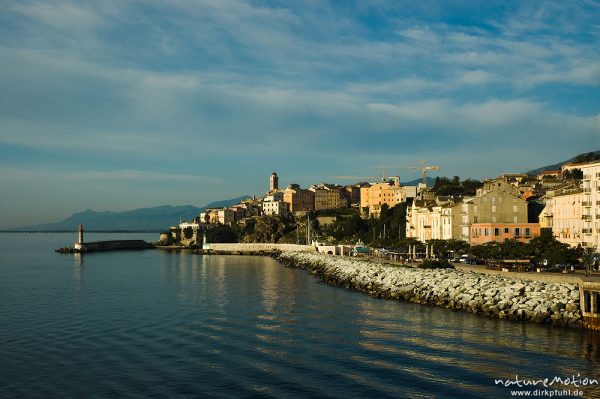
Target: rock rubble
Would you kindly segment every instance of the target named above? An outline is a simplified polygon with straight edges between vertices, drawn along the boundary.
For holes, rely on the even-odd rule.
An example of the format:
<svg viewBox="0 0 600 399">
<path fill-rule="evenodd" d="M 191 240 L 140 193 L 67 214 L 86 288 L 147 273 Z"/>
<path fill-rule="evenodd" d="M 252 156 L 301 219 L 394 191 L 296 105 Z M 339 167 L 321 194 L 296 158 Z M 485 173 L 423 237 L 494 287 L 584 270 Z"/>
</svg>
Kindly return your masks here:
<svg viewBox="0 0 600 399">
<path fill-rule="evenodd" d="M 285 252 L 278 255 L 279 261 L 286 266 L 301 268 L 309 271 L 328 284 L 345 287 L 363 292 L 374 297 L 401 300 L 444 307 L 450 309 L 463 310 L 490 317 L 516 321 L 520 320 L 569 327 L 582 327 L 582 319 L 580 310 L 579 289 L 576 284 L 558 283 L 524 280 L 508 277 L 482 274 L 451 269 L 422 269 L 390 265 L 378 261 L 302 252 Z"/>
</svg>

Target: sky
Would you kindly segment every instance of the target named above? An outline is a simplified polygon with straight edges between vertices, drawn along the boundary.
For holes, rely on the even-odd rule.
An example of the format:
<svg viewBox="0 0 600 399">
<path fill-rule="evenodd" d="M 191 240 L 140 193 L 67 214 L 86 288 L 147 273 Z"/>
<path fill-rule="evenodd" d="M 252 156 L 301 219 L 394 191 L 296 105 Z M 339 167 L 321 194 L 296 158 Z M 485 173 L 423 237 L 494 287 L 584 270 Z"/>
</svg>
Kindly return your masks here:
<svg viewBox="0 0 600 399">
<path fill-rule="evenodd" d="M 400 167 L 417 165 L 423 159 L 441 169 L 430 176 L 494 177 L 504 172 L 521 172 L 565 160 L 584 152 L 600 150 L 600 1 L 585 0 L 555 1 L 410 1 L 388 0 L 334 1 L 319 0 L 285 1 L 178 0 L 162 1 L 20 1 L 3 0 L 0 7 L 0 229 L 56 221 L 86 209 L 118 211 L 169 204 L 202 206 L 212 201 L 266 192 L 271 172 L 278 172 L 281 187 L 295 182 L 305 187 L 320 182 L 348 184 L 354 181 L 334 179 L 333 175 L 377 176 L 386 165 L 388 175 L 400 175 L 402 182 L 417 179 L 420 172 Z"/>
</svg>

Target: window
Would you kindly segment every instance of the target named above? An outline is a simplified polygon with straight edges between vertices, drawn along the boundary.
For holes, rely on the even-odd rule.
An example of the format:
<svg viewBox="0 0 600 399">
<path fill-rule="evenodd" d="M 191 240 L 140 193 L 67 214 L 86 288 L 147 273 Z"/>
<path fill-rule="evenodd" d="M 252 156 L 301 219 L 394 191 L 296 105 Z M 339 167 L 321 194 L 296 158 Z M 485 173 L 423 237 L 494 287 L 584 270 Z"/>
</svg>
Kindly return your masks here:
<svg viewBox="0 0 600 399">
<path fill-rule="evenodd" d="M 514 216 L 513 219 L 513 223 L 518 223 L 518 216 Z"/>
<path fill-rule="evenodd" d="M 493 216 L 492 219 L 492 223 L 496 223 L 497 222 L 496 217 L 497 216 Z"/>
<path fill-rule="evenodd" d="M 530 232 L 530 228 L 525 228 L 525 235 L 526 237 L 530 237 L 531 236 Z"/>
<path fill-rule="evenodd" d="M 504 228 L 504 232 L 505 234 L 509 234 L 510 233 L 510 229 L 508 228 Z"/>
<path fill-rule="evenodd" d="M 496 211 L 496 205 L 492 205 L 491 210 L 491 212 L 495 213 Z"/>
<path fill-rule="evenodd" d="M 490 235 L 490 230 L 489 228 L 485 228 L 485 235 L 486 237 Z"/>
<path fill-rule="evenodd" d="M 520 235 L 520 228 L 515 228 L 515 237 L 521 236 Z"/>
<path fill-rule="evenodd" d="M 494 228 L 494 236 L 499 236 L 500 234 L 500 229 L 498 228 Z"/>
<path fill-rule="evenodd" d="M 518 207 L 519 206 L 515 205 L 513 207 L 513 212 L 518 212 Z"/>
</svg>

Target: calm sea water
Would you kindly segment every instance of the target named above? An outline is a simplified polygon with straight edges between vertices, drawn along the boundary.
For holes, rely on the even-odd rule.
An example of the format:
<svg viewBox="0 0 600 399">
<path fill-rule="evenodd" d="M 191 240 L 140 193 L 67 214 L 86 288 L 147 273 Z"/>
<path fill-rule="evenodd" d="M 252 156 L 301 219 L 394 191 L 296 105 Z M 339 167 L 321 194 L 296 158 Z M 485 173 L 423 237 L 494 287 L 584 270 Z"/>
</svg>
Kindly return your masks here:
<svg viewBox="0 0 600 399">
<path fill-rule="evenodd" d="M 600 379 L 599 337 L 596 333 L 486 319 L 471 314 L 399 302 L 374 299 L 363 294 L 321 284 L 304 271 L 286 268 L 270 258 L 196 255 L 164 252 L 158 250 L 98 253 L 81 256 L 55 254 L 52 249 L 73 243 L 74 234 L 4 234 L 0 234 L 0 397 L 78 397 L 330 397 L 469 398 L 510 397 L 510 389 L 494 385 L 494 379 L 515 379 L 515 375 L 538 379 L 572 375 Z M 155 240 L 157 235 L 137 234 L 88 234 L 88 241 L 121 238 Z M 586 397 L 600 397 L 598 385 L 582 388 Z"/>
</svg>

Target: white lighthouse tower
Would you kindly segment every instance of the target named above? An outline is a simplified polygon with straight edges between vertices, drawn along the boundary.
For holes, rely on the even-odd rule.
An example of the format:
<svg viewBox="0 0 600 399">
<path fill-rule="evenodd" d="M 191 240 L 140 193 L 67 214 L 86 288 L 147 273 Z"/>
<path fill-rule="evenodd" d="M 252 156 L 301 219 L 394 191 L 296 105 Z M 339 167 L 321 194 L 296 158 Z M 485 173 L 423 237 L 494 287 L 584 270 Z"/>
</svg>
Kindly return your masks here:
<svg viewBox="0 0 600 399">
<path fill-rule="evenodd" d="M 83 246 L 84 238 L 84 231 L 83 224 L 80 224 L 78 230 L 77 242 L 75 243 L 74 248 L 77 250 L 81 250 Z"/>
</svg>

